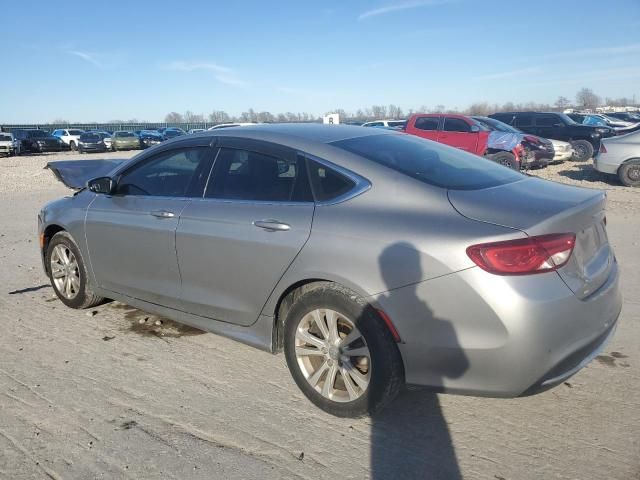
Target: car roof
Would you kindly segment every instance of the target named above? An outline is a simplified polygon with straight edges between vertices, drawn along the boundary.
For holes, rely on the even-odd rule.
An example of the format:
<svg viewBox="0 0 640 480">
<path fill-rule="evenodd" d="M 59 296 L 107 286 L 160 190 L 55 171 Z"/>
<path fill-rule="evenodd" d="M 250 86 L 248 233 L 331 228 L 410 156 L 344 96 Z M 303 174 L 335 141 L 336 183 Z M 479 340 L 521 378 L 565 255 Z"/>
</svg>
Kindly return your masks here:
<svg viewBox="0 0 640 480">
<path fill-rule="evenodd" d="M 279 124 L 259 124 L 242 127 L 231 127 L 223 129 L 209 130 L 196 135 L 203 136 L 228 136 L 259 139 L 281 143 L 286 143 L 287 139 L 295 141 L 302 140 L 320 143 L 329 143 L 352 138 L 384 134 L 382 130 L 373 130 L 365 127 L 348 125 L 329 125 L 313 123 L 300 124 L 290 123 L 281 123 Z"/>
</svg>

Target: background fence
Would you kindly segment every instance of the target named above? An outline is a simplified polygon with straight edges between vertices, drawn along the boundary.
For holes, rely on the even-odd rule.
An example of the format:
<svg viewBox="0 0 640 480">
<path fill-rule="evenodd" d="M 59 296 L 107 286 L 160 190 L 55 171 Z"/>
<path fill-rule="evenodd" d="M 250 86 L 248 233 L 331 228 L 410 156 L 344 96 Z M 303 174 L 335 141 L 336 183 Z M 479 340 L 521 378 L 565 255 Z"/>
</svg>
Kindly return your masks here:
<svg viewBox="0 0 640 480">
<path fill-rule="evenodd" d="M 205 129 L 220 123 L 218 122 L 190 123 L 161 123 L 90 123 L 68 124 L 4 124 L 0 125 L 4 131 L 11 131 L 19 129 L 42 129 L 51 132 L 57 129 L 66 129 L 75 128 L 85 130 L 96 130 L 117 131 L 122 130 L 129 131 L 173 127 L 179 127 L 186 131 L 192 129 L 201 128 Z"/>
</svg>

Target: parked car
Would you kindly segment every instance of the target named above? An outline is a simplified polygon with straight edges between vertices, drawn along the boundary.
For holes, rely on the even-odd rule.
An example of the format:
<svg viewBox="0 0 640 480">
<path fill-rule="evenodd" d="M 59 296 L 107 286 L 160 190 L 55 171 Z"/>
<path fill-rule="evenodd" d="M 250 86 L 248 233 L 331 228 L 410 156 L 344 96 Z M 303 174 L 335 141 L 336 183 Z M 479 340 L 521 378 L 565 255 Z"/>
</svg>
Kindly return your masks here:
<svg viewBox="0 0 640 480">
<path fill-rule="evenodd" d="M 477 122 L 494 131 L 518 135 L 520 139 L 519 145 L 515 147 L 515 152 L 522 161 L 523 168 L 544 168 L 553 160 L 555 153 L 552 142 L 550 140 L 535 136 L 536 135 L 527 134 L 511 126 L 492 118 L 481 116 L 472 116 L 471 118 Z"/>
<path fill-rule="evenodd" d="M 121 150 L 125 150 L 136 149 L 140 148 L 140 139 L 131 131 L 116 131 L 111 138 L 111 149 L 114 151 Z"/>
<path fill-rule="evenodd" d="M 554 155 L 553 159 L 551 163 L 560 163 L 572 160 L 575 153 L 572 146 L 569 142 L 565 142 L 551 139 L 550 142 L 552 143 L 554 151 Z"/>
<path fill-rule="evenodd" d="M 93 171 L 72 161 L 48 164 L 58 177 L 81 191 L 43 206 L 37 218 L 44 268 L 59 299 L 70 308 L 89 308 L 108 298 L 206 330 L 222 334 L 274 353 L 283 350 L 291 374 L 303 393 L 317 406 L 334 415 L 349 417 L 370 413 L 390 403 L 405 383 L 427 386 L 445 392 L 507 397 L 533 394 L 565 381 L 599 353 L 613 334 L 622 304 L 617 260 L 605 234 L 605 193 L 529 177 L 467 152 L 391 130 L 333 125 L 277 123 L 175 138 L 119 164 L 93 161 Z"/>
<path fill-rule="evenodd" d="M 377 127 L 401 129 L 405 127 L 406 120 L 376 120 L 378 121 L 373 121 L 362 124 L 363 127 Z"/>
<path fill-rule="evenodd" d="M 76 150 L 77 148 L 80 136 L 85 132 L 80 129 L 58 129 L 53 131 L 52 135 L 62 140 L 62 142 L 72 150 Z"/>
<path fill-rule="evenodd" d="M 236 127 L 241 127 L 257 125 L 257 123 L 251 122 L 235 122 L 233 123 L 222 123 L 208 128 L 208 130 L 213 130 L 225 128 Z"/>
<path fill-rule="evenodd" d="M 14 137 L 12 133 L 8 132 L 0 132 L 0 155 L 10 156 L 19 154 L 19 144 Z"/>
<path fill-rule="evenodd" d="M 633 123 L 639 123 L 640 121 L 640 114 L 628 112 L 613 112 L 611 113 L 607 113 L 607 116 L 610 117 L 616 118 L 621 120 Z"/>
<path fill-rule="evenodd" d="M 107 151 L 107 146 L 104 142 L 103 136 L 98 133 L 91 132 L 87 133 L 83 133 L 79 138 L 77 148 L 79 153 L 92 152 L 103 152 Z"/>
<path fill-rule="evenodd" d="M 147 148 L 158 144 L 163 141 L 163 136 L 158 132 L 154 130 L 141 130 L 138 136 L 141 148 Z"/>
<path fill-rule="evenodd" d="M 27 152 L 36 153 L 40 153 L 54 151 L 58 152 L 67 146 L 57 137 L 50 135 L 47 131 L 39 129 L 22 129 L 13 131 L 14 137 L 18 140 L 19 144 L 17 148 L 19 149 L 21 153 Z"/>
<path fill-rule="evenodd" d="M 535 157 L 525 150 L 522 144 L 524 135 L 520 132 L 514 133 L 508 133 L 495 131 L 483 124 L 465 115 L 449 114 L 414 114 L 407 120 L 405 129 L 407 133 L 448 145 L 491 160 L 516 170 L 526 167 L 535 161 Z"/>
<path fill-rule="evenodd" d="M 592 157 L 594 152 L 598 150 L 601 138 L 615 135 L 613 129 L 606 127 L 597 127 L 578 124 L 564 113 L 550 112 L 503 112 L 489 115 L 490 118 L 494 118 L 515 127 L 524 132 L 533 134 L 543 138 L 560 140 L 570 142 L 575 152 L 573 157 L 574 161 L 586 161 Z"/>
<path fill-rule="evenodd" d="M 200 128 L 194 128 L 196 129 L 192 129 L 188 130 L 188 134 L 192 134 L 199 133 L 206 131 L 206 129 Z"/>
<path fill-rule="evenodd" d="M 162 136 L 164 140 L 168 140 L 179 136 L 186 135 L 185 131 L 179 128 L 175 127 L 170 127 L 165 129 L 164 129 L 162 133 Z"/>
<path fill-rule="evenodd" d="M 636 124 L 620 120 L 615 121 L 607 116 L 598 114 L 572 114 L 568 116 L 575 121 L 584 125 L 597 126 L 611 128 L 616 135 L 623 135 L 640 129 L 640 123 Z"/>
<path fill-rule="evenodd" d="M 616 175 L 625 186 L 640 187 L 640 131 L 636 131 L 628 134 L 611 138 L 603 139 L 599 150 L 594 158 L 594 165 L 595 169 L 601 172 Z"/>
</svg>

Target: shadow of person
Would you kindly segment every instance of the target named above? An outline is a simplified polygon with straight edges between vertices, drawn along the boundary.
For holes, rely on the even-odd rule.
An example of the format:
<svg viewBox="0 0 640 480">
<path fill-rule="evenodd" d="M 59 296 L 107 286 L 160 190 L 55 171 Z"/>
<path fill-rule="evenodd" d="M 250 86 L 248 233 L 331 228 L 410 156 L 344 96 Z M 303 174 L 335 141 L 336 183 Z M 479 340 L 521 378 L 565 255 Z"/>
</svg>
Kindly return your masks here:
<svg viewBox="0 0 640 480">
<path fill-rule="evenodd" d="M 417 296 L 417 285 L 424 277 L 420 263 L 420 254 L 414 246 L 408 243 L 400 242 L 387 247 L 379 258 L 380 271 L 389 291 L 378 299 L 381 305 L 397 302 L 402 302 L 404 312 L 411 312 L 411 318 L 403 318 L 404 332 L 420 332 L 420 342 L 425 361 L 422 368 L 429 368 L 429 382 L 435 391 L 422 389 L 403 391 L 395 402 L 372 417 L 371 436 L 371 478 L 376 480 L 391 479 L 440 479 L 453 480 L 462 478 L 447 423 L 443 415 L 438 397 L 435 392 L 444 389 L 444 378 L 458 378 L 468 369 L 468 360 L 458 343 L 456 333 L 450 321 L 436 317 L 425 301 Z M 396 280 L 401 278 L 406 287 L 394 290 L 398 285 Z M 437 347 L 431 339 L 437 339 Z M 438 348 L 447 344 L 447 348 Z"/>
</svg>

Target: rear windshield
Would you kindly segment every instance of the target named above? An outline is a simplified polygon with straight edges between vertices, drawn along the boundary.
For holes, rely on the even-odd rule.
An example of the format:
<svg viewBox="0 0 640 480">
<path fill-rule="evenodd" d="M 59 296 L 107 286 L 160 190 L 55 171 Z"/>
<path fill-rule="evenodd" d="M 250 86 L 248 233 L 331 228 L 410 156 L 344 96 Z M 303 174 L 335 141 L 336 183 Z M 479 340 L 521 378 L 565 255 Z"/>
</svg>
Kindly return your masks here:
<svg viewBox="0 0 640 480">
<path fill-rule="evenodd" d="M 83 132 L 84 133 L 82 130 L 69 130 L 69 135 L 75 135 L 73 136 L 82 135 Z"/>
<path fill-rule="evenodd" d="M 354 138 L 330 143 L 332 145 L 360 156 L 426 183 L 443 188 L 457 190 L 473 190 L 487 188 L 517 181 L 523 178 L 521 174 L 484 158 L 447 146 L 409 135 L 389 134 Z"/>
<path fill-rule="evenodd" d="M 122 132 L 115 132 L 115 136 L 120 137 L 133 137 L 135 136 L 134 133 L 130 132 L 124 132 L 120 131 Z"/>
<path fill-rule="evenodd" d="M 28 136 L 31 138 L 43 138 L 48 136 L 48 134 L 46 131 L 40 130 L 31 130 L 29 131 L 28 132 Z"/>
<path fill-rule="evenodd" d="M 85 133 L 80 136 L 80 139 L 84 141 L 99 140 L 102 138 L 97 134 L 90 133 L 90 134 Z"/>
</svg>

